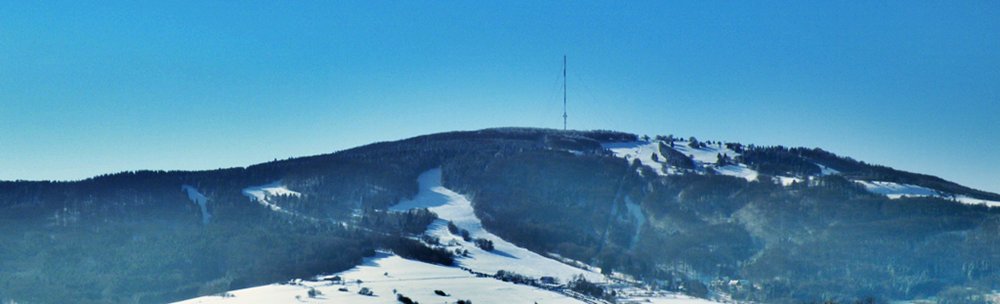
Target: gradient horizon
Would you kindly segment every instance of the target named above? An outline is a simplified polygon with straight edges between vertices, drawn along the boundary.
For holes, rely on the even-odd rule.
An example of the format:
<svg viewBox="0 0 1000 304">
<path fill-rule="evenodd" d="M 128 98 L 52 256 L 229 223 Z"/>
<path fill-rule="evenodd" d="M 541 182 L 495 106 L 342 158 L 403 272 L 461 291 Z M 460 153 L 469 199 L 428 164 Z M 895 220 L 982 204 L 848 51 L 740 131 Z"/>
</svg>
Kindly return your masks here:
<svg viewBox="0 0 1000 304">
<path fill-rule="evenodd" d="M 127 170 L 192 170 L 242 166 L 278 159 L 331 152 L 369 143 L 439 132 L 509 126 L 562 128 L 561 56 L 568 55 L 569 129 L 609 129 L 648 135 L 667 134 L 755 144 L 816 147 L 863 161 L 937 176 L 975 188 L 1000 193 L 1000 17 L 1000 1 L 963 2 L 893 1 L 876 3 L 732 2 L 381 2 L 185 2 L 158 3 L 58 1 L 40 3 L 0 2 L 0 180 L 72 180 Z"/>
</svg>

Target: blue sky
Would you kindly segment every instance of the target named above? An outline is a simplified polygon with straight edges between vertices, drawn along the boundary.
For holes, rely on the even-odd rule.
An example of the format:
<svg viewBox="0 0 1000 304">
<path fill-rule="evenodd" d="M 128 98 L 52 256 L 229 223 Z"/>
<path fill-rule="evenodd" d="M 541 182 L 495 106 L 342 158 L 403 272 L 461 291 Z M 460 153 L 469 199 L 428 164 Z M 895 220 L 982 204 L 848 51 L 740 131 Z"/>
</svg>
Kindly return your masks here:
<svg viewBox="0 0 1000 304">
<path fill-rule="evenodd" d="M 141 169 L 203 169 L 237 166 L 290 157 L 326 153 L 375 141 L 399 139 L 427 133 L 504 126 L 561 127 L 560 69 L 563 53 L 569 56 L 569 127 L 576 129 L 613 129 L 645 134 L 668 134 L 757 144 L 818 147 L 866 161 L 939 176 L 975 187 L 1000 193 L 1000 5 L 998 1 L 897 1 L 677 2 L 358 1 L 190 1 L 60 2 L 0 1 L 0 179 L 77 179 L 104 173 Z"/>
</svg>

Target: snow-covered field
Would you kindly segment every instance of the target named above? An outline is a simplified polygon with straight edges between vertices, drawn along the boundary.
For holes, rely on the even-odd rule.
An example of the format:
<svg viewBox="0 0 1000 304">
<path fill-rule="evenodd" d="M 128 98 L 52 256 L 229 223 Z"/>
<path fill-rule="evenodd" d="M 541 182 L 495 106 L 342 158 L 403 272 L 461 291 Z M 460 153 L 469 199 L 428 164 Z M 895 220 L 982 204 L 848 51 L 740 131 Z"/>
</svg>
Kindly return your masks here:
<svg viewBox="0 0 1000 304">
<path fill-rule="evenodd" d="M 715 171 L 720 174 L 742 178 L 748 181 L 752 181 L 757 180 L 758 176 L 758 172 L 754 170 L 747 167 L 743 164 L 736 165 L 728 165 L 714 168 Z"/>
<path fill-rule="evenodd" d="M 943 193 L 939 191 L 921 186 L 882 181 L 867 181 L 855 180 L 855 182 L 861 185 L 871 192 L 884 195 L 892 199 L 896 199 L 904 197 L 925 197 L 932 196 L 953 199 L 964 204 L 977 205 L 985 205 L 991 207 L 1000 207 L 1000 202 L 973 198 L 963 195 L 954 195 L 947 193 Z"/>
<path fill-rule="evenodd" d="M 689 296 L 677 294 L 673 294 L 669 295 L 638 296 L 618 300 L 618 303 L 626 304 L 631 303 L 671 304 L 718 304 L 718 302 L 714 302 L 709 300 L 691 297 Z"/>
<path fill-rule="evenodd" d="M 508 242 L 483 229 L 480 219 L 475 214 L 471 202 L 465 197 L 446 188 L 441 185 L 441 169 L 434 169 L 421 174 L 418 179 L 420 192 L 411 200 L 402 202 L 389 209 L 395 211 L 402 211 L 418 208 L 427 208 L 441 218 L 430 225 L 426 234 L 437 238 L 451 249 L 461 248 L 470 252 L 470 257 L 459 257 L 455 260 L 459 265 L 482 273 L 493 274 L 500 270 L 505 270 L 537 278 L 547 276 L 559 278 L 561 282 L 566 282 L 575 275 L 580 274 L 592 281 L 600 281 L 604 279 L 601 274 L 573 267 L 543 256 Z M 493 251 L 482 250 L 472 242 L 464 241 L 462 237 L 451 233 L 446 226 L 449 220 L 458 227 L 468 231 L 472 239 L 481 238 L 492 241 L 495 247 Z"/>
<path fill-rule="evenodd" d="M 820 167 L 821 171 L 820 175 L 823 176 L 829 175 L 840 174 L 840 172 L 836 170 L 817 163 L 815 164 Z"/>
<path fill-rule="evenodd" d="M 718 167 L 715 166 L 719 155 L 725 155 L 732 159 L 740 154 L 720 144 L 707 145 L 702 148 L 691 148 L 686 141 L 677 141 L 672 149 L 690 157 L 701 170 L 709 168 L 719 174 L 737 177 L 752 181 L 756 180 L 759 173 L 743 164 L 735 164 Z M 634 142 L 618 142 L 601 144 L 604 148 L 612 152 L 617 157 L 631 161 L 637 158 L 641 164 L 651 168 L 660 175 L 666 175 L 679 173 L 683 172 L 666 164 L 666 157 L 659 150 L 660 141 L 638 141 Z"/>
<path fill-rule="evenodd" d="M 199 206 L 200 210 L 201 210 L 203 223 L 208 223 L 211 218 L 211 214 L 208 212 L 207 207 L 208 198 L 192 186 L 188 185 L 182 185 L 182 191 L 185 191 L 189 199 L 194 203 Z"/>
<path fill-rule="evenodd" d="M 179 303 L 325 303 L 397 303 L 395 291 L 421 303 L 453 303 L 460 299 L 471 300 L 476 303 L 584 303 L 560 293 L 506 282 L 487 277 L 481 278 L 459 268 L 431 264 L 405 259 L 389 253 L 380 252 L 375 257 L 366 259 L 364 263 L 352 269 L 336 274 L 344 283 L 339 285 L 327 280 L 307 281 L 300 281 L 295 284 L 275 284 L 250 288 L 228 292 L 232 297 L 208 296 L 187 300 Z M 375 295 L 369 296 L 358 294 L 359 290 L 364 287 L 370 289 Z M 310 287 L 322 294 L 311 299 L 308 295 Z M 434 290 L 441 290 L 450 296 L 435 295 Z M 321 280 L 331 278 L 335 275 L 321 276 Z M 339 291 L 344 287 L 348 291 Z"/>
<path fill-rule="evenodd" d="M 793 184 L 794 183 L 802 182 L 803 180 L 804 179 L 794 177 L 780 176 L 776 176 L 775 178 L 781 185 L 785 186 L 789 186 Z"/>
<path fill-rule="evenodd" d="M 505 282 L 491 278 L 478 277 L 458 268 L 431 264 L 405 259 L 390 253 L 380 252 L 374 257 L 366 259 L 364 263 L 352 269 L 332 275 L 321 276 L 314 280 L 298 280 L 290 284 L 272 284 L 227 292 L 225 297 L 221 295 L 206 296 L 178 302 L 183 304 L 246 303 L 334 303 L 381 304 L 396 303 L 396 293 L 405 295 L 415 301 L 423 303 L 454 303 L 459 300 L 470 300 L 474 303 L 533 303 L 576 304 L 584 302 L 558 292 Z M 645 295 L 636 292 L 619 303 L 698 304 L 717 303 L 702 299 L 662 292 Z M 373 292 L 372 296 L 357 294 L 363 288 L 367 288 Z M 310 288 L 318 292 L 314 298 L 309 297 Z M 435 294 L 434 290 L 441 290 L 449 296 L 442 296 Z M 330 281 L 334 277 L 340 277 L 340 282 Z"/>
<path fill-rule="evenodd" d="M 920 186 L 880 181 L 865 181 L 857 180 L 856 182 L 866 188 L 870 192 L 885 195 L 890 198 L 894 199 L 904 197 L 935 196 L 939 195 L 938 191 Z"/>
<path fill-rule="evenodd" d="M 300 193 L 290 190 L 279 181 L 278 181 L 265 185 L 250 187 L 243 190 L 242 193 L 253 201 L 254 201 L 268 207 L 273 211 L 286 212 L 279 206 L 270 202 L 268 198 L 280 196 L 301 196 Z"/>
<path fill-rule="evenodd" d="M 698 148 L 690 148 L 689 141 L 674 141 L 673 149 L 689 157 L 694 161 L 699 173 L 703 173 L 707 170 L 711 170 L 719 174 L 742 178 L 748 181 L 757 180 L 759 176 L 758 172 L 741 163 L 737 163 L 720 166 L 716 165 L 719 155 L 727 155 L 731 160 L 740 154 L 722 144 L 715 143 Z M 685 171 L 670 166 L 666 163 L 666 159 L 659 149 L 660 141 L 636 141 L 632 142 L 622 142 L 602 143 L 603 147 L 612 152 L 615 156 L 629 161 L 638 160 L 643 165 L 651 168 L 660 175 L 680 174 Z M 887 196 L 892 199 L 896 199 L 904 197 L 922 197 L 931 196 L 947 198 L 966 204 L 983 205 L 994 207 L 1000 207 L 1000 201 L 993 201 L 974 198 L 963 195 L 955 195 L 920 186 L 882 181 L 870 181 L 854 180 L 871 192 Z M 813 177 L 773 176 L 774 180 L 785 187 L 797 182 L 802 182 Z M 815 164 L 821 169 L 820 176 L 839 174 L 837 170 L 819 164 Z"/>
<path fill-rule="evenodd" d="M 1000 207 L 1000 201 L 996 201 L 977 199 L 962 195 L 958 195 L 954 199 L 965 204 L 981 204 L 986 205 L 990 207 Z"/>
<path fill-rule="evenodd" d="M 642 165 L 652 168 L 656 172 L 661 175 L 668 173 L 664 171 L 664 162 L 666 159 L 659 151 L 659 141 L 650 142 L 644 141 L 638 141 L 636 142 L 618 142 L 601 144 L 604 148 L 614 153 L 616 157 L 622 158 L 630 162 L 637 158 Z M 653 155 L 656 155 L 656 160 L 653 159 Z"/>
<path fill-rule="evenodd" d="M 740 154 L 721 144 L 715 144 L 707 145 L 702 148 L 693 148 L 689 146 L 691 142 L 685 141 L 678 141 L 674 143 L 674 149 L 684 154 L 692 157 L 692 159 L 700 163 L 707 164 L 714 164 L 718 159 L 718 154 L 723 154 L 729 156 L 730 158 L 734 158 Z"/>
<path fill-rule="evenodd" d="M 743 164 L 739 163 L 722 166 L 715 166 L 719 155 L 727 155 L 732 159 L 740 154 L 721 144 L 712 144 L 699 148 L 691 148 L 688 141 L 675 141 L 672 149 L 690 157 L 702 174 L 709 169 L 719 174 L 742 178 L 748 181 L 758 180 L 759 173 Z M 660 141 L 635 141 L 633 142 L 624 142 L 602 143 L 603 147 L 612 152 L 615 156 L 629 161 L 638 160 L 643 165 L 651 168 L 660 175 L 678 174 L 684 171 L 667 165 L 666 159 L 659 149 Z M 974 198 L 962 195 L 955 195 L 920 186 L 882 181 L 870 181 L 854 180 L 872 193 L 881 194 L 893 199 L 904 197 L 919 197 L 932 196 L 948 198 L 966 204 L 975 204 L 993 207 L 1000 207 L 1000 201 L 993 201 Z M 788 186 L 795 182 L 802 182 L 806 179 L 801 177 L 775 176 L 774 180 L 784 186 Z M 822 165 L 815 164 L 821 168 L 820 176 L 839 174 L 837 170 Z"/>
</svg>

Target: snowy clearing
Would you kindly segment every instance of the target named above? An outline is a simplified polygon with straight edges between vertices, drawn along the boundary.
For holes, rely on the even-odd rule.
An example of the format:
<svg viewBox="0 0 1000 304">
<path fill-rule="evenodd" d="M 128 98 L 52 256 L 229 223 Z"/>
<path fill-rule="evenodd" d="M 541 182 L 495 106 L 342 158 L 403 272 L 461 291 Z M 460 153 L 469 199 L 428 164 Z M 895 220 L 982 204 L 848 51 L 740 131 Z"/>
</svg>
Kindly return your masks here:
<svg viewBox="0 0 1000 304">
<path fill-rule="evenodd" d="M 450 249 L 461 248 L 470 252 L 470 257 L 457 257 L 455 263 L 481 273 L 494 274 L 500 269 L 537 278 L 544 276 L 552 276 L 564 283 L 579 273 L 592 281 L 603 281 L 604 277 L 601 274 L 573 267 L 548 258 L 506 241 L 484 229 L 479 218 L 475 215 L 471 202 L 465 197 L 446 188 L 441 185 L 441 169 L 434 169 L 421 174 L 418 179 L 419 193 L 411 200 L 401 202 L 389 209 L 393 211 L 404 211 L 417 208 L 426 208 L 436 214 L 440 219 L 429 225 L 426 234 L 437 238 Z M 482 238 L 492 241 L 495 249 L 491 251 L 482 250 L 472 242 L 466 241 L 460 236 L 451 233 L 446 226 L 449 220 L 458 227 L 468 231 L 472 239 Z"/>
<path fill-rule="evenodd" d="M 720 144 L 707 145 L 703 148 L 690 148 L 687 141 L 679 141 L 674 143 L 673 149 L 691 158 L 698 168 L 709 168 L 719 174 L 737 177 L 752 181 L 756 180 L 759 173 L 743 164 L 735 164 L 718 167 L 715 166 L 720 154 L 725 155 L 732 159 L 740 154 Z M 667 158 L 660 152 L 659 148 L 661 141 L 638 141 L 634 142 L 625 142 L 603 143 L 602 146 L 613 153 L 617 157 L 630 161 L 637 159 L 641 164 L 651 168 L 660 175 L 679 174 L 683 171 L 665 164 Z"/>
<path fill-rule="evenodd" d="M 638 243 L 641 230 L 647 220 L 640 206 L 632 201 L 627 195 L 625 198 L 626 203 L 626 207 L 628 211 L 636 225 L 634 234 L 630 243 L 630 248 L 634 248 L 637 243 Z"/>
<path fill-rule="evenodd" d="M 860 184 L 866 188 L 870 192 L 884 195 L 890 198 L 895 199 L 903 197 L 938 196 L 939 192 L 932 189 L 914 185 L 894 183 L 895 182 L 875 181 L 869 181 L 855 180 L 855 182 Z"/>
<path fill-rule="evenodd" d="M 619 303 L 640 303 L 663 304 L 715 304 L 719 303 L 708 300 L 688 296 L 674 294 L 676 295 L 648 297 L 635 297 L 619 300 Z"/>
<path fill-rule="evenodd" d="M 985 205 L 989 207 L 1000 207 L 1000 201 L 995 201 L 979 199 L 966 196 L 962 195 L 958 195 L 954 199 L 960 202 L 966 204 L 976 205 L 980 204 Z"/>
<path fill-rule="evenodd" d="M 660 175 L 665 175 L 664 168 L 664 162 L 667 158 L 660 154 L 658 141 L 652 142 L 638 141 L 636 142 L 626 142 L 606 143 L 602 144 L 602 147 L 611 151 L 617 157 L 625 159 L 631 163 L 634 159 L 638 159 L 641 164 L 651 168 Z M 656 155 L 656 160 L 653 159 L 653 155 Z"/>
<path fill-rule="evenodd" d="M 895 182 L 875 181 L 867 181 L 855 180 L 855 182 L 862 185 L 869 191 L 873 193 L 885 195 L 891 199 L 896 199 L 904 197 L 937 197 L 954 200 L 961 203 L 971 205 L 985 205 L 989 207 L 1000 207 L 1000 202 L 988 200 L 978 199 L 963 195 L 956 195 L 942 192 L 932 189 L 915 185 L 894 183 Z"/>
<path fill-rule="evenodd" d="M 736 165 L 729 165 L 718 167 L 713 168 L 718 174 L 737 177 L 742 178 L 748 181 L 752 181 L 757 180 L 758 176 L 758 172 L 754 170 L 749 168 L 742 164 Z"/>
<path fill-rule="evenodd" d="M 825 166 L 817 163 L 813 163 L 816 165 L 821 169 L 820 175 L 823 176 L 840 174 L 840 172 L 839 171 Z"/>
<path fill-rule="evenodd" d="M 693 160 L 703 164 L 713 164 L 717 162 L 719 154 L 724 154 L 731 158 L 734 158 L 740 154 L 732 150 L 721 144 L 717 144 L 707 145 L 702 148 L 691 148 L 688 141 L 678 141 L 674 143 L 674 149 L 686 155 L 691 156 Z"/>
<path fill-rule="evenodd" d="M 182 185 L 182 191 L 185 191 L 189 199 L 194 203 L 199 206 L 202 214 L 202 219 L 203 223 L 208 223 L 211 218 L 211 214 L 208 212 L 207 207 L 208 198 L 192 186 L 186 185 Z"/>
<path fill-rule="evenodd" d="M 273 284 L 228 292 L 233 297 L 207 296 L 183 301 L 178 303 L 302 303 L 397 303 L 394 291 L 422 303 L 453 303 L 460 299 L 471 300 L 475 303 L 584 303 L 560 293 L 501 281 L 491 278 L 481 278 L 455 267 L 449 267 L 405 259 L 392 254 L 379 252 L 375 257 L 366 259 L 364 263 L 352 269 L 336 274 L 345 283 L 336 283 L 328 280 L 335 275 L 321 276 L 319 281 L 302 281 L 295 284 Z M 322 294 L 313 299 L 307 295 L 311 287 Z M 368 288 L 373 292 L 373 296 L 357 294 L 361 288 Z M 434 290 L 441 290 L 449 296 L 435 295 Z M 345 287 L 347 291 L 338 291 Z"/>
<path fill-rule="evenodd" d="M 803 179 L 795 177 L 779 176 L 777 176 L 773 178 L 783 186 L 789 186 L 793 184 L 794 183 L 799 183 L 803 181 Z"/>
<path fill-rule="evenodd" d="M 302 195 L 297 192 L 290 190 L 279 181 L 278 181 L 265 185 L 246 188 L 241 192 L 246 196 L 248 196 L 251 200 L 268 207 L 274 211 L 287 212 L 280 207 L 270 202 L 268 198 L 280 196 L 293 196 L 298 197 Z"/>
</svg>

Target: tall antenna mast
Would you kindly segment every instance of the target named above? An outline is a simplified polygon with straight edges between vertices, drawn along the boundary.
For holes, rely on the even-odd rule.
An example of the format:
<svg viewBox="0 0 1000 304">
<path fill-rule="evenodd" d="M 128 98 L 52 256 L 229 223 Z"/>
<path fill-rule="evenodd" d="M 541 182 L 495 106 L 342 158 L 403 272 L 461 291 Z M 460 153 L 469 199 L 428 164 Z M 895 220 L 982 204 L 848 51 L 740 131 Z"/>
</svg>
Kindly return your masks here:
<svg viewBox="0 0 1000 304">
<path fill-rule="evenodd" d="M 566 99 L 567 101 L 566 94 L 567 88 L 566 81 L 567 83 L 566 76 L 566 55 L 564 55 L 563 68 L 563 73 L 564 81 L 563 85 L 564 93 L 563 91 L 564 111 L 563 115 L 564 123 L 564 132 L 567 128 L 567 117 L 568 117 L 566 109 Z"/>
</svg>

